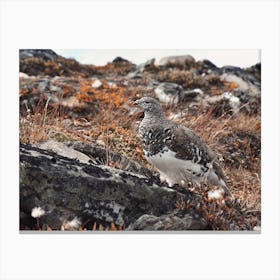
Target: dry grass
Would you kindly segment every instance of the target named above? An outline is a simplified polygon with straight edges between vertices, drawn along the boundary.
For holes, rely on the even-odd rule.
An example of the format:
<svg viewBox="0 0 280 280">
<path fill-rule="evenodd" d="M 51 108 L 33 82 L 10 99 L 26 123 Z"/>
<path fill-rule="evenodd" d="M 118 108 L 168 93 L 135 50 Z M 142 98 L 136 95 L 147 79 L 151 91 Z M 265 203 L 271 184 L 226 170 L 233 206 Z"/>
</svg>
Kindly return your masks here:
<svg viewBox="0 0 280 280">
<path fill-rule="evenodd" d="M 240 133 L 244 133 L 244 136 L 253 134 L 260 139 L 261 133 L 261 120 L 260 116 L 254 117 L 243 114 L 238 115 L 238 118 L 230 116 L 229 117 L 211 118 L 211 113 L 210 111 L 198 118 L 192 117 L 187 121 L 183 121 L 182 123 L 194 130 L 206 141 L 212 149 L 216 151 L 222 162 L 227 176 L 229 180 L 230 186 L 234 197 L 239 200 L 242 205 L 249 209 L 253 210 L 260 211 L 261 191 L 261 184 L 260 180 L 261 164 L 260 154 L 256 157 L 254 150 L 247 142 L 249 138 L 245 138 L 244 142 L 225 143 L 221 144 L 220 139 L 228 139 L 229 135 L 235 135 Z M 236 151 L 240 151 L 245 147 L 245 152 L 239 156 L 240 164 L 238 168 L 231 166 L 231 162 L 226 158 L 227 154 L 226 152 L 230 145 L 236 146 Z M 252 163 L 249 168 L 244 168 L 246 160 Z M 249 157 L 246 159 L 245 156 Z"/>
<path fill-rule="evenodd" d="M 126 111 L 121 109 L 120 102 L 121 98 L 119 96 L 115 102 L 113 97 L 104 101 L 106 93 L 101 100 L 104 105 L 99 113 L 95 117 L 90 120 L 84 118 L 71 120 L 59 115 L 58 111 L 48 107 L 46 102 L 43 112 L 36 112 L 33 115 L 29 114 L 25 117 L 20 119 L 20 136 L 21 142 L 34 144 L 52 139 L 59 141 L 79 141 L 89 143 L 95 143 L 96 141 L 101 144 L 109 150 L 115 151 L 139 162 L 149 168 L 152 168 L 145 159 L 135 129 L 135 116 L 128 117 Z M 238 132 L 251 133 L 260 136 L 261 128 L 261 121 L 260 117 L 252 117 L 247 115 L 241 114 L 236 118 L 231 116 L 227 117 L 213 118 L 210 110 L 198 117 L 188 115 L 184 118 L 180 119 L 176 121 L 192 129 L 202 137 L 209 146 L 217 152 L 222 161 L 228 162 L 224 157 L 228 144 L 220 144 L 220 139 L 229 135 L 234 135 Z M 249 209 L 256 210 L 260 210 L 260 197 L 261 193 L 260 180 L 260 157 L 254 159 L 254 155 L 250 155 L 251 150 L 247 143 L 247 148 L 246 153 L 251 156 L 249 160 L 254 163 L 249 170 L 241 166 L 237 169 L 229 165 L 224 165 L 225 171 L 229 179 L 233 195 L 236 198 Z M 116 110 L 119 106 L 120 110 Z M 105 164 L 109 165 L 109 161 Z"/>
</svg>

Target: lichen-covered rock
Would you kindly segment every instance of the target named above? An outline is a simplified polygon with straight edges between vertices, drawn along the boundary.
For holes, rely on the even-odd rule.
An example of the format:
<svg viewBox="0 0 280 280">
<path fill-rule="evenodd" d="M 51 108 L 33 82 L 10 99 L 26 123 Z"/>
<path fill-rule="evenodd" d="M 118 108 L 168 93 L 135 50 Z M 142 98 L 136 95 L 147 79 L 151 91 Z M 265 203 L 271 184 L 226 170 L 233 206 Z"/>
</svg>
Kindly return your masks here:
<svg viewBox="0 0 280 280">
<path fill-rule="evenodd" d="M 154 172 L 135 161 L 128 158 L 116 152 L 110 151 L 109 153 L 111 165 L 115 168 L 130 172 L 144 176 L 150 178 L 154 177 L 152 178 L 157 185 L 160 181 L 156 172 Z M 98 145 L 94 144 L 88 145 L 90 144 L 75 142 L 67 142 L 63 144 L 72 149 L 80 152 L 87 157 L 89 157 L 93 162 L 98 163 L 104 163 L 108 161 L 108 149 L 102 147 Z"/>
<path fill-rule="evenodd" d="M 201 218 L 199 214 L 192 213 L 194 214 L 192 215 L 185 210 L 177 210 L 172 213 L 164 215 L 158 217 L 151 215 L 146 214 L 138 218 L 136 222 L 129 226 L 128 230 L 143 230 L 143 229 L 152 231 L 157 230 L 173 231 L 192 230 L 203 230 L 207 228 L 207 223 Z"/>
<path fill-rule="evenodd" d="M 172 214 L 176 209 L 176 203 L 181 200 L 188 197 L 176 191 L 166 187 L 161 187 L 155 183 L 153 177 L 148 178 L 137 174 L 112 168 L 105 166 L 93 164 L 85 164 L 73 159 L 61 156 L 55 153 L 28 145 L 21 144 L 20 149 L 20 198 L 21 224 L 27 225 L 31 230 L 38 222 L 38 218 L 31 217 L 32 209 L 40 207 L 42 215 L 39 218 L 39 223 L 44 224 L 53 229 L 61 229 L 61 227 L 76 217 L 82 223 L 89 220 L 103 224 L 105 226 L 113 223 L 126 229 L 140 217 L 146 214 L 157 217 Z M 193 222 L 189 222 L 190 228 L 193 226 Z M 184 229 L 188 229 L 183 221 Z M 188 221 L 192 216 L 190 211 Z M 194 219 L 199 220 L 197 214 Z M 142 225 L 143 230 L 147 229 Z M 179 219 L 175 219 L 177 224 Z"/>
</svg>

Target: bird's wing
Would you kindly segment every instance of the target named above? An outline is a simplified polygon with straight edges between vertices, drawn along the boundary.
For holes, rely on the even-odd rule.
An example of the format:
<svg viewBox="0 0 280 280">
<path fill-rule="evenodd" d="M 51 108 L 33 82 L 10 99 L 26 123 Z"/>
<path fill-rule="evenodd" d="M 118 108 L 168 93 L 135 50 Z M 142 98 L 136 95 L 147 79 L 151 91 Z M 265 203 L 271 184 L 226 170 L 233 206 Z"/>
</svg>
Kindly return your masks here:
<svg viewBox="0 0 280 280">
<path fill-rule="evenodd" d="M 191 130 L 181 125 L 173 126 L 173 140 L 166 144 L 169 149 L 175 153 L 175 157 L 184 160 L 191 160 L 195 163 L 205 166 L 208 170 L 212 164 L 212 167 L 215 171 L 219 178 L 220 178 L 226 183 L 227 179 L 223 170 L 219 163 L 217 156 L 214 152 L 202 139 L 202 138 Z M 227 187 L 227 186 L 223 186 L 230 192 Z"/>
<path fill-rule="evenodd" d="M 176 157 L 180 159 L 187 160 L 192 160 L 196 162 L 203 163 L 203 162 L 208 163 L 215 160 L 216 156 L 214 152 L 207 145 L 202 139 L 201 137 L 196 134 L 191 130 L 181 125 L 178 125 L 173 127 L 171 132 L 173 137 L 172 136 L 172 141 L 166 143 L 169 149 L 176 153 Z"/>
<path fill-rule="evenodd" d="M 224 172 L 222 168 L 219 163 L 217 155 L 214 152 L 202 139 L 202 138 L 191 130 L 181 125 L 174 128 L 174 135 L 175 139 L 174 139 L 172 147 L 169 148 L 175 152 L 176 152 L 176 157 L 187 160 L 192 160 L 206 166 L 207 163 L 212 163 L 213 168 L 219 177 L 226 182 L 227 180 Z"/>
<path fill-rule="evenodd" d="M 202 165 L 207 166 L 212 163 L 213 167 L 216 171 L 219 176 L 224 180 L 226 180 L 226 178 L 222 168 L 220 166 L 218 161 L 217 156 L 207 144 L 203 141 L 201 137 L 191 130 L 181 125 L 178 125 L 173 127 L 172 131 L 173 137 L 172 141 L 166 143 L 167 147 L 172 151 L 176 153 L 176 157 L 183 160 L 191 160 Z"/>
</svg>

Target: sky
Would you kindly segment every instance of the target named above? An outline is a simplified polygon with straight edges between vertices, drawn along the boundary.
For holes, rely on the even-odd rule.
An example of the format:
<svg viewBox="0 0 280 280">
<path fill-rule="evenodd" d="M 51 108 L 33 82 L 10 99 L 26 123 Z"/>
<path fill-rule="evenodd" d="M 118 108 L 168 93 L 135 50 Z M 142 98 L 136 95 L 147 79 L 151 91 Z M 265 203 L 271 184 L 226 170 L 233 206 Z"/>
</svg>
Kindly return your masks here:
<svg viewBox="0 0 280 280">
<path fill-rule="evenodd" d="M 260 50 L 254 49 L 245 49 L 209 50 L 201 50 L 175 49 L 171 50 L 165 49 L 158 50 L 154 49 L 147 49 L 141 50 L 133 49 L 127 50 L 121 49 L 117 50 L 111 49 L 98 50 L 76 49 L 53 49 L 56 53 L 67 58 L 73 58 L 80 62 L 85 64 L 104 65 L 111 61 L 118 56 L 122 57 L 136 64 L 142 63 L 152 58 L 156 58 L 156 62 L 163 57 L 173 55 L 183 55 L 190 54 L 197 60 L 207 59 L 220 67 L 227 65 L 246 67 L 253 65 L 260 61 Z"/>
</svg>

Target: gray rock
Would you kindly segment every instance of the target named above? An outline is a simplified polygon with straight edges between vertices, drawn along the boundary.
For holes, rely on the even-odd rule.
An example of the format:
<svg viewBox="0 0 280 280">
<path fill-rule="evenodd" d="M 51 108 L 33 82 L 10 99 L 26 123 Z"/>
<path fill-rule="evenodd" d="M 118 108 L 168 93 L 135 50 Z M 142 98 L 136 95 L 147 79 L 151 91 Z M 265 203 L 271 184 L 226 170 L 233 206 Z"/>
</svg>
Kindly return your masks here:
<svg viewBox="0 0 280 280">
<path fill-rule="evenodd" d="M 108 152 L 108 149 L 99 146 L 94 144 L 89 145 L 89 144 L 77 142 L 66 142 L 63 144 L 74 150 L 82 153 L 89 157 L 92 161 L 101 164 L 103 164 L 109 160 L 113 163 L 115 168 L 134 173 L 150 178 L 153 178 L 154 183 L 159 183 L 159 178 L 157 177 L 157 173 L 153 172 L 141 165 L 137 162 L 130 159 L 118 153 L 111 151 Z"/>
<path fill-rule="evenodd" d="M 183 92 L 183 87 L 175 83 L 171 83 L 167 82 L 161 84 L 155 88 L 155 93 L 160 102 L 167 104 L 176 104 L 180 101 L 182 92 Z"/>
<path fill-rule="evenodd" d="M 119 57 L 117 57 L 111 62 L 114 63 L 132 63 L 126 59 L 123 58 L 118 56 Z"/>
<path fill-rule="evenodd" d="M 200 89 L 195 89 L 191 90 L 185 91 L 181 93 L 181 100 L 185 102 L 193 101 L 197 101 L 201 98 L 202 98 L 204 94 L 202 90 Z"/>
<path fill-rule="evenodd" d="M 143 229 L 152 231 L 157 230 L 181 231 L 184 230 L 201 230 L 207 228 L 207 224 L 197 213 L 197 219 L 195 218 L 195 214 L 191 215 L 187 211 L 183 210 L 177 210 L 173 213 L 169 214 L 158 217 L 151 215 L 146 214 L 142 216 L 134 223 L 127 229 L 132 230 L 143 230 Z"/>
<path fill-rule="evenodd" d="M 138 65 L 136 71 L 141 72 L 139 73 L 143 72 L 151 67 L 153 67 L 154 66 L 155 58 L 151 58 L 153 59 L 150 59 L 145 62 Z"/>
<path fill-rule="evenodd" d="M 160 217 L 164 215 L 171 215 L 176 210 L 176 202 L 191 198 L 167 187 L 161 187 L 155 183 L 154 179 L 102 165 L 86 164 L 70 158 L 61 156 L 55 153 L 28 145 L 20 144 L 20 223 L 31 229 L 36 228 L 36 224 L 48 226 L 53 229 L 60 229 L 66 225 L 71 225 L 76 221 L 80 224 L 90 221 L 99 223 L 107 226 L 113 223 L 126 229 L 138 219 L 145 214 Z M 31 215 L 33 208 L 41 209 L 42 213 L 38 221 Z M 191 218 L 198 220 L 197 216 L 189 212 L 189 224 L 191 229 L 196 222 L 190 222 Z M 183 217 L 182 225 L 187 229 L 186 217 Z M 179 220 L 170 217 L 170 224 L 174 220 L 179 225 Z M 146 230 L 146 226 L 142 226 L 142 230 Z"/>
<path fill-rule="evenodd" d="M 155 59 L 153 58 L 143 63 L 142 63 L 137 66 L 135 71 L 128 73 L 127 78 L 134 79 L 141 79 L 143 77 L 142 73 L 146 70 L 150 69 L 150 68 L 154 67 L 154 65 Z"/>
<path fill-rule="evenodd" d="M 78 160 L 83 163 L 88 163 L 93 160 L 92 159 L 83 153 L 73 149 L 64 144 L 64 143 L 51 140 L 46 142 L 38 144 L 37 146 L 42 149 L 49 150 L 62 156 L 67 157 L 71 159 L 75 159 Z"/>
<path fill-rule="evenodd" d="M 248 72 L 241 68 L 233 66 L 225 66 L 217 70 L 217 71 L 220 76 L 221 81 L 232 82 L 238 84 L 240 90 L 247 91 L 251 92 L 251 93 L 256 95 L 260 95 L 261 91 L 261 85 L 260 80 L 259 80 L 254 76 Z"/>
<path fill-rule="evenodd" d="M 142 79 L 143 77 L 142 73 L 138 71 L 134 71 L 132 72 L 131 72 L 127 74 L 127 78 L 132 79 Z"/>
<path fill-rule="evenodd" d="M 203 70 L 214 70 L 219 68 L 213 63 L 209 60 L 205 59 L 201 61 L 202 66 Z"/>
<path fill-rule="evenodd" d="M 193 56 L 189 55 L 183 55 L 179 56 L 169 56 L 161 58 L 159 62 L 158 61 L 158 66 L 179 66 L 184 67 L 186 66 L 191 67 L 195 62 L 195 60 Z"/>
<path fill-rule="evenodd" d="M 92 82 L 92 87 L 96 89 L 100 88 L 103 84 L 99 79 L 94 79 L 93 84 Z"/>
<path fill-rule="evenodd" d="M 196 101 L 201 97 L 203 96 L 203 91 L 199 89 L 196 89 L 184 91 L 183 87 L 175 83 L 171 83 L 167 82 L 166 83 L 162 83 L 155 88 L 155 92 L 156 96 L 159 100 L 161 102 L 165 104 L 176 104 L 180 102 L 185 102 Z"/>
</svg>

